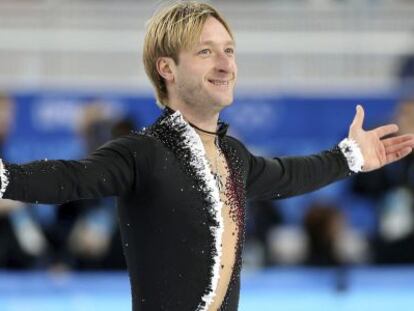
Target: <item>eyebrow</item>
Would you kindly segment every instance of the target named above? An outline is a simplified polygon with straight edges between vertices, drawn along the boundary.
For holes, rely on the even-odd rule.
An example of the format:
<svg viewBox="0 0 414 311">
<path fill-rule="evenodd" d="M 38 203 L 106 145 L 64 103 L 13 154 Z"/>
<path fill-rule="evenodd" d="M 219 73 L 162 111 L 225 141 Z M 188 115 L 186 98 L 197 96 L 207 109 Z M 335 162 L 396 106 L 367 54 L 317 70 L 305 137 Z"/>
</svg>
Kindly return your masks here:
<svg viewBox="0 0 414 311">
<path fill-rule="evenodd" d="M 216 45 L 216 42 L 211 40 L 208 40 L 200 42 L 196 45 L 200 46 L 198 45 Z M 231 45 L 235 46 L 235 44 L 234 40 L 228 40 L 223 43 L 226 45 Z"/>
</svg>

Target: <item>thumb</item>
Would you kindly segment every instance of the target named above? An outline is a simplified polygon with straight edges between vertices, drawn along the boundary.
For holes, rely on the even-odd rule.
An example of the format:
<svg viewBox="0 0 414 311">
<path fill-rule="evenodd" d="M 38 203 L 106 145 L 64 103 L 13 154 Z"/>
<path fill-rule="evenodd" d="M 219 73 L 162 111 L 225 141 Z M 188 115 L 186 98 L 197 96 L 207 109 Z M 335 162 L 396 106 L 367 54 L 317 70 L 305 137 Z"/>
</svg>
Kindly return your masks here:
<svg viewBox="0 0 414 311">
<path fill-rule="evenodd" d="M 361 105 L 357 105 L 356 108 L 356 113 L 352 122 L 351 127 L 353 128 L 362 129 L 364 118 L 364 110 L 362 106 Z"/>
</svg>

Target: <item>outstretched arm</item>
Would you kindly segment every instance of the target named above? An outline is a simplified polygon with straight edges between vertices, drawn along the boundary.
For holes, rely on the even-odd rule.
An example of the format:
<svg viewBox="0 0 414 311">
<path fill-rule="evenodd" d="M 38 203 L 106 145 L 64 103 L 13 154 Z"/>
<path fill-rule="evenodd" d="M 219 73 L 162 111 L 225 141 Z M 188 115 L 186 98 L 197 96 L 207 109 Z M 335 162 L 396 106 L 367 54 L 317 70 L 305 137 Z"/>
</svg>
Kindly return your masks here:
<svg viewBox="0 0 414 311">
<path fill-rule="evenodd" d="M 331 183 L 353 174 L 349 167 L 346 159 L 339 147 L 335 147 L 334 149 L 309 156 L 287 157 L 266 158 L 249 154 L 249 163 L 250 169 L 247 181 L 247 195 L 249 199 L 257 199 L 264 200 L 285 198 L 306 193 L 318 189 Z"/>
<path fill-rule="evenodd" d="M 66 161 L 62 160 L 46 161 L 37 161 L 22 165 L 12 164 L 1 162 L 0 170 L 1 182 L 1 197 L 26 202 L 55 204 L 80 199 L 119 195 L 128 191 L 137 184 L 138 180 L 136 172 L 136 162 L 141 156 L 137 154 L 140 148 L 140 139 L 131 135 L 110 142 L 101 147 L 87 158 L 79 161 Z"/>
<path fill-rule="evenodd" d="M 414 146 L 414 134 L 409 134 L 388 138 L 384 137 L 397 131 L 399 126 L 393 124 L 385 125 L 369 131 L 362 130 L 364 112 L 362 106 L 357 106 L 357 111 L 354 120 L 350 126 L 348 139 L 343 140 L 339 145 L 332 150 L 323 152 L 312 156 L 275 158 L 271 159 L 255 156 L 248 153 L 249 173 L 247 184 L 248 198 L 265 199 L 272 199 L 283 198 L 312 191 L 345 177 L 361 171 L 370 171 L 400 159 L 409 154 Z"/>
</svg>

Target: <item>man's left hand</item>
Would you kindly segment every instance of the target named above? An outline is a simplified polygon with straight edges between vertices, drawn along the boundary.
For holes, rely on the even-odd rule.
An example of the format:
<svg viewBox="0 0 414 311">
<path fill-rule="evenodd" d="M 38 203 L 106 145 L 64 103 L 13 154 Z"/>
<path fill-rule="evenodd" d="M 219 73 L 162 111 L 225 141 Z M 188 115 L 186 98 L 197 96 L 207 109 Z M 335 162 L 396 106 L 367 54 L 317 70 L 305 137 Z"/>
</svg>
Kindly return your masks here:
<svg viewBox="0 0 414 311">
<path fill-rule="evenodd" d="M 364 110 L 362 106 L 358 105 L 356 108 L 356 113 L 349 130 L 349 138 L 355 140 L 360 148 L 364 159 L 363 171 L 366 172 L 374 170 L 393 162 L 401 159 L 411 153 L 414 146 L 414 134 L 408 134 L 382 139 L 385 137 L 398 131 L 398 126 L 395 124 L 390 124 L 378 127 L 372 130 L 366 131 L 362 128 L 364 119 Z"/>
</svg>

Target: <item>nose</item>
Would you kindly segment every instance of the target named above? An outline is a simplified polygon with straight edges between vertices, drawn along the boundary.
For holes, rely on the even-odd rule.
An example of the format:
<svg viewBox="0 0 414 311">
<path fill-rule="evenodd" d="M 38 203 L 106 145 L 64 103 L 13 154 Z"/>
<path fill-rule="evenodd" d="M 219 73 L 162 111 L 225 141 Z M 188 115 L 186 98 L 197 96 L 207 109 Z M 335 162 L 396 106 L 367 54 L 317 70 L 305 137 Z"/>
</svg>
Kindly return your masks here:
<svg viewBox="0 0 414 311">
<path fill-rule="evenodd" d="M 232 71 L 232 69 L 234 61 L 232 57 L 223 52 L 222 53 L 218 53 L 216 56 L 216 67 L 219 72 L 223 72 L 227 73 Z"/>
</svg>

